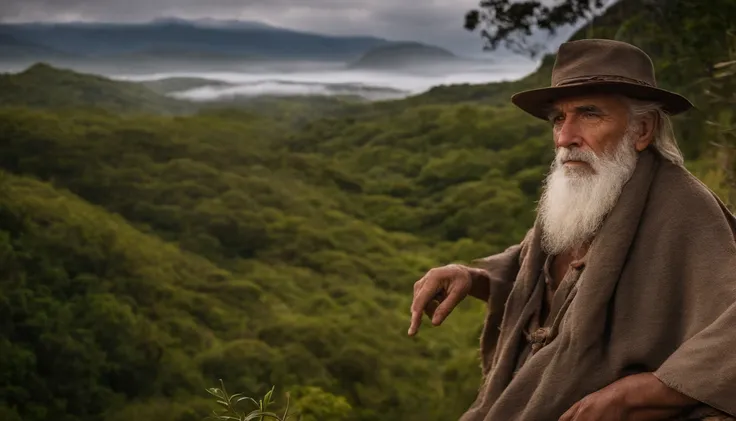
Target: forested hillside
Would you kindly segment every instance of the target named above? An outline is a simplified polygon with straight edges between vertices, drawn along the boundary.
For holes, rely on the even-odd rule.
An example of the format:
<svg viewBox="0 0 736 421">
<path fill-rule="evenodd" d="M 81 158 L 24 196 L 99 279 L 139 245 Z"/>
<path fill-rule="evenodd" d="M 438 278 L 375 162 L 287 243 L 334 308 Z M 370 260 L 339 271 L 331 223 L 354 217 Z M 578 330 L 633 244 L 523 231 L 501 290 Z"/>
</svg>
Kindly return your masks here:
<svg viewBox="0 0 736 421">
<path fill-rule="evenodd" d="M 89 107 L 116 112 L 131 113 L 182 113 L 196 109 L 193 105 L 156 94 L 146 87 L 133 83 L 115 82 L 100 76 L 79 74 L 69 70 L 55 68 L 40 62 L 17 74 L 0 74 L 0 103 L 4 106 L 19 105 L 46 108 Z"/>
<path fill-rule="evenodd" d="M 69 414 L 68 419 L 91 419 L 102 410 L 139 419 L 153 419 L 155 411 L 193 411 L 175 396 L 197 396 L 222 377 L 232 389 L 258 396 L 274 384 L 293 393 L 309 385 L 305 393 L 329 392 L 331 399 L 347 398 L 356 419 L 439 419 L 458 414 L 472 397 L 478 380 L 474 351 L 481 307 L 468 302 L 468 316 L 458 314 L 448 327 L 412 340 L 406 337 L 409 292 L 415 279 L 431 266 L 456 259 L 467 260 L 497 251 L 513 238 L 520 238 L 531 216 L 532 200 L 548 149 L 541 129 L 530 129 L 512 135 L 518 144 L 504 149 L 508 132 L 489 139 L 481 127 L 465 126 L 457 141 L 467 150 L 455 150 L 443 139 L 456 137 L 464 116 L 493 117 L 493 109 L 425 106 L 398 115 L 375 117 L 363 126 L 348 119 L 316 121 L 293 136 L 281 137 L 277 121 L 240 111 L 210 112 L 191 117 L 120 117 L 103 111 L 6 109 L 0 113 L 3 213 L 6 313 L 11 322 L 5 326 L 13 389 L 5 392 L 6 405 L 31 419 L 43 419 L 51 413 Z M 524 141 L 524 132 L 537 134 Z"/>
<path fill-rule="evenodd" d="M 480 378 L 477 344 L 484 307 L 469 299 L 438 329 L 425 322 L 419 337 L 407 337 L 412 284 L 429 268 L 451 262 L 464 262 L 494 253 L 519 240 L 531 224 L 542 179 L 553 153 L 548 126 L 521 113 L 507 102 L 511 92 L 548 83 L 551 60 L 547 59 L 537 72 L 520 81 L 486 85 L 440 87 L 407 100 L 352 105 L 314 98 L 315 103 L 272 100 L 267 108 L 230 104 L 193 110 L 143 87 L 41 66 L 20 75 L 2 75 L 2 86 L 49 86 L 45 98 L 39 89 L 2 90 L 0 121 L 0 420 L 112 421 L 201 420 L 217 407 L 205 390 L 223 380 L 229 390 L 258 398 L 275 386 L 276 406 L 283 407 L 288 391 L 292 410 L 304 414 L 303 421 L 433 421 L 456 419 L 475 397 Z M 693 95 L 701 110 L 675 121 L 691 168 L 724 197 L 730 194 L 729 128 L 733 125 L 733 75 L 692 65 L 672 66 L 669 54 L 651 46 L 664 86 Z M 625 25 L 631 15 L 613 7 L 610 16 L 595 26 L 595 34 L 634 41 L 655 39 L 647 26 Z M 724 48 L 713 53 L 717 63 L 736 59 Z M 680 84 L 683 78 L 703 78 L 700 84 Z M 709 94 L 719 85 L 718 99 Z"/>
</svg>

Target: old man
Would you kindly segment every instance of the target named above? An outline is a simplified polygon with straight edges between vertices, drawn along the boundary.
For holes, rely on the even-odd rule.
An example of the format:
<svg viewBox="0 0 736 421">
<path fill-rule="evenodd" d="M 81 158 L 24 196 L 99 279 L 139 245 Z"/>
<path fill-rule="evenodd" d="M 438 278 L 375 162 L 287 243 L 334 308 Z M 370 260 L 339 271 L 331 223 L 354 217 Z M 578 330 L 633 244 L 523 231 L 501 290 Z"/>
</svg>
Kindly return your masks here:
<svg viewBox="0 0 736 421">
<path fill-rule="evenodd" d="M 432 269 L 415 284 L 409 335 L 416 335 L 425 312 L 437 326 L 467 294 L 487 302 L 488 311 L 480 344 L 483 380 L 477 398 L 460 421 L 560 421 L 730 419 L 736 416 L 736 219 L 713 193 L 686 170 L 668 118 L 693 107 L 683 96 L 657 87 L 652 62 L 638 47 L 612 40 L 580 40 L 561 45 L 552 73 L 552 86 L 515 94 L 511 102 L 531 115 L 551 122 L 556 156 L 544 186 L 536 222 L 521 243 L 467 266 L 454 264 Z"/>
</svg>

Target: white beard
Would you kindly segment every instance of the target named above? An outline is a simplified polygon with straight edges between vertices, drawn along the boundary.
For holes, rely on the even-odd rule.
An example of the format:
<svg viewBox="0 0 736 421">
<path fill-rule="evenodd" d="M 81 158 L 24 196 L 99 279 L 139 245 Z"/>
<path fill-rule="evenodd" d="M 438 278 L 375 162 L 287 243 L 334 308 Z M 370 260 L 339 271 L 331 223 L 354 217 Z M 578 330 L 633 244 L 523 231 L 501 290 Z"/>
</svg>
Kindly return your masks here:
<svg viewBox="0 0 736 421">
<path fill-rule="evenodd" d="M 606 216 L 615 205 L 623 188 L 633 173 L 638 157 L 634 144 L 633 134 L 628 129 L 622 140 L 612 153 L 608 152 L 599 157 L 589 150 L 559 148 L 550 173 L 547 177 L 538 210 L 542 231 L 542 248 L 548 255 L 557 255 L 566 251 L 574 251 L 593 238 Z M 562 162 L 570 159 L 587 162 L 591 167 L 565 167 Z"/>
</svg>

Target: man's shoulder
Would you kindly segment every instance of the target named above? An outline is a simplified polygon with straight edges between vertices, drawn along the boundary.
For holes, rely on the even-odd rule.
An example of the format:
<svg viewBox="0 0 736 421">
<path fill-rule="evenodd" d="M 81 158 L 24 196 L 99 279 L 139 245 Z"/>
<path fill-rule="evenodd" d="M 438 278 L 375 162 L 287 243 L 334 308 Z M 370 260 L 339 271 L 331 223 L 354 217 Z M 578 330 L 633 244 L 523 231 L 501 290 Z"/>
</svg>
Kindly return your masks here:
<svg viewBox="0 0 736 421">
<path fill-rule="evenodd" d="M 695 212 L 699 213 L 720 212 L 720 201 L 710 188 L 684 167 L 663 160 L 650 188 L 650 204 L 667 206 L 663 209 L 674 214 L 682 212 Z"/>
<path fill-rule="evenodd" d="M 736 225 L 736 219 L 714 192 L 693 174 L 685 168 L 667 161 L 663 161 L 654 179 L 649 191 L 648 212 L 661 219 L 660 222 L 669 225 L 678 225 L 694 229 L 704 223 L 709 224 L 715 223 L 726 224 L 733 230 Z"/>
</svg>

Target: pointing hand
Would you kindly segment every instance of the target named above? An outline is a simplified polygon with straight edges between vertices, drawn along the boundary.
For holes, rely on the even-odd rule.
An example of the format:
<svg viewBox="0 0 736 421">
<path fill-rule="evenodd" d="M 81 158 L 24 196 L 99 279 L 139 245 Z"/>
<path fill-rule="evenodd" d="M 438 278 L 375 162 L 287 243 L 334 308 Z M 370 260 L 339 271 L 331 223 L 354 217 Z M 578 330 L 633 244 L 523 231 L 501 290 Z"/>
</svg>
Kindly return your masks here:
<svg viewBox="0 0 736 421">
<path fill-rule="evenodd" d="M 472 282 L 471 269 L 457 264 L 448 265 L 431 269 L 418 281 L 414 285 L 414 294 L 411 309 L 411 324 L 408 332 L 408 336 L 415 336 L 422 322 L 422 316 L 425 312 L 432 319 L 432 324 L 436 326 L 441 324 L 457 305 L 461 301 L 470 293 Z"/>
</svg>

